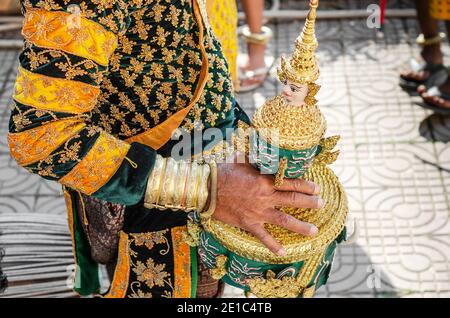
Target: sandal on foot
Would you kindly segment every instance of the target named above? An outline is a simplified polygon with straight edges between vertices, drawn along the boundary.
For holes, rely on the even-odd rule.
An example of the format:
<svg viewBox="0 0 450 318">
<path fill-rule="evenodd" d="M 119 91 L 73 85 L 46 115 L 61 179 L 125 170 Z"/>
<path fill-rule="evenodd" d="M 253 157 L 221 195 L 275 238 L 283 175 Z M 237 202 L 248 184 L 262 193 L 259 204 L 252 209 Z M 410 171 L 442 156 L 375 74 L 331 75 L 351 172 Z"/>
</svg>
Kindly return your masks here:
<svg viewBox="0 0 450 318">
<path fill-rule="evenodd" d="M 420 106 L 433 111 L 438 114 L 446 115 L 450 115 L 450 94 L 445 93 L 440 90 L 437 86 L 433 86 L 425 92 L 421 94 L 424 103 L 419 104 Z M 445 106 L 443 106 L 442 103 L 438 103 L 434 100 L 436 97 L 443 100 L 448 104 Z"/>
<path fill-rule="evenodd" d="M 270 68 L 266 67 L 262 67 L 254 70 L 245 71 L 240 73 L 239 76 L 239 82 L 240 80 L 239 88 L 236 93 L 244 93 L 252 91 L 260 87 L 265 81 L 270 71 Z M 246 81 L 254 81 L 254 83 L 252 84 L 244 85 L 241 83 Z"/>
<path fill-rule="evenodd" d="M 400 79 L 399 84 L 402 88 L 406 90 L 415 92 L 420 85 L 424 85 L 427 87 L 438 86 L 444 83 L 448 76 L 448 72 L 444 65 L 440 64 L 426 63 L 428 62 L 421 63 L 415 59 L 410 60 L 410 68 L 412 72 L 417 73 L 424 71 L 428 71 L 430 74 L 427 79 L 423 80 L 418 80 L 413 78 L 400 75 Z"/>
<path fill-rule="evenodd" d="M 238 93 L 244 93 L 252 91 L 260 87 L 266 80 L 275 62 L 274 58 L 270 56 L 265 56 L 265 64 L 269 66 L 267 66 L 255 69 L 256 70 L 242 70 L 240 67 L 238 73 L 239 87 L 236 91 Z M 244 85 L 241 83 L 246 81 L 251 81 L 255 83 Z"/>
</svg>

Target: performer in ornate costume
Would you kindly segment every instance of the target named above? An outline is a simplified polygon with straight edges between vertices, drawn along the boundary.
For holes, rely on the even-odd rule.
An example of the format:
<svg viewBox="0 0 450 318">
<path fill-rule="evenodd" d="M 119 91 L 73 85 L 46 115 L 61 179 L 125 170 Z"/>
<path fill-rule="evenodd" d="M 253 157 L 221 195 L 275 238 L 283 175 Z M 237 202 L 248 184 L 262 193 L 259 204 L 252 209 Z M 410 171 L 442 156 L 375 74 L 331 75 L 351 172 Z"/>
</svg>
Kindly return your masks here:
<svg viewBox="0 0 450 318">
<path fill-rule="evenodd" d="M 318 229 L 274 209 L 275 205 L 310 208 L 320 208 L 317 185 L 301 180 L 290 180 L 280 188 L 274 189 L 273 177 L 261 175 L 248 164 L 226 163 L 216 165 L 174 160 L 170 156 L 178 141 L 171 138 L 178 127 L 193 136 L 213 127 L 226 134 L 227 129 L 249 121 L 234 99 L 227 63 L 209 25 L 204 0 L 22 0 L 22 11 L 25 17 L 22 32 L 25 39 L 13 97 L 8 138 L 12 157 L 30 172 L 62 184 L 66 200 L 76 266 L 74 289 L 81 295 L 99 294 L 99 264 L 106 264 L 113 281 L 106 297 L 195 297 L 197 292 L 197 250 L 184 242 L 189 212 L 195 211 L 211 215 L 216 219 L 247 230 L 261 240 L 275 253 L 283 254 L 283 247 L 271 237 L 263 227 L 265 223 L 276 224 L 306 235 L 314 235 Z M 192 138 L 184 156 L 214 145 L 220 140 Z"/>
</svg>

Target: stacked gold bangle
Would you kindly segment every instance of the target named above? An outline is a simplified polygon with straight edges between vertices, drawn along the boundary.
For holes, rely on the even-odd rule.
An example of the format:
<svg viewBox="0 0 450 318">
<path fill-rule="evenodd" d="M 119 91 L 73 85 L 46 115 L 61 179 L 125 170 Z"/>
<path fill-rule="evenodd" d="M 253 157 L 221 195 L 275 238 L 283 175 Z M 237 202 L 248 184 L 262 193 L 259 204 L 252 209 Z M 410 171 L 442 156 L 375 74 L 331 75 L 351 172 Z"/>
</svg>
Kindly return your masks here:
<svg viewBox="0 0 450 318">
<path fill-rule="evenodd" d="M 210 165 L 206 164 L 200 164 L 196 162 L 177 161 L 172 158 L 167 158 L 157 155 L 153 169 L 147 183 L 147 188 L 144 200 L 144 206 L 148 208 L 156 208 L 162 210 L 170 209 L 175 211 L 180 210 L 187 212 L 195 211 L 202 212 L 206 205 L 209 196 L 208 187 L 208 182 L 210 175 Z"/>
</svg>

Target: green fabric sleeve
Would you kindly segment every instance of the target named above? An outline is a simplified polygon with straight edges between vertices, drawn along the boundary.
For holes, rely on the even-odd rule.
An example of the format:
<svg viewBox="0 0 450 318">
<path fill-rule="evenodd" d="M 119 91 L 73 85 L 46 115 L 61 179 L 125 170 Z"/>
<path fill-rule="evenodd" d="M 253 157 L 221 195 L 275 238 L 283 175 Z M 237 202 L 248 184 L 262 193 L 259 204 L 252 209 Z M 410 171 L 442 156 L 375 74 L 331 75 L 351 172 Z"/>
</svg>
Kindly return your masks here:
<svg viewBox="0 0 450 318">
<path fill-rule="evenodd" d="M 138 204 L 144 196 L 146 190 L 146 186 L 150 173 L 153 168 L 156 157 L 156 151 L 149 147 L 139 143 L 132 143 L 125 160 L 124 160 L 119 168 L 109 181 L 92 195 L 93 197 L 110 202 L 130 206 Z"/>
<path fill-rule="evenodd" d="M 191 263 L 191 298 L 196 298 L 197 287 L 198 283 L 198 272 L 197 253 L 197 247 L 190 247 Z"/>
</svg>

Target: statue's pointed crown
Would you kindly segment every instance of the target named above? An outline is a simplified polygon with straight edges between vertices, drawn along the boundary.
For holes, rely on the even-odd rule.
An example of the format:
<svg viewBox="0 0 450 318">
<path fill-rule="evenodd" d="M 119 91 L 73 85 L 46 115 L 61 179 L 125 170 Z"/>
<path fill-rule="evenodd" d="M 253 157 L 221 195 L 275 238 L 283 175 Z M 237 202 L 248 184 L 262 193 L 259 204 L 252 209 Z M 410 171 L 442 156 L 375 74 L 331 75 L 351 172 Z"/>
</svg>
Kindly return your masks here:
<svg viewBox="0 0 450 318">
<path fill-rule="evenodd" d="M 278 70 L 278 76 L 281 81 L 288 80 L 297 83 L 305 84 L 314 82 L 318 79 L 320 72 L 315 55 L 318 44 L 315 34 L 315 30 L 316 10 L 319 4 L 319 0 L 310 0 L 310 7 L 303 30 L 296 40 L 295 49 L 292 55 L 287 59 L 283 57 L 281 59 L 281 64 Z"/>
</svg>

